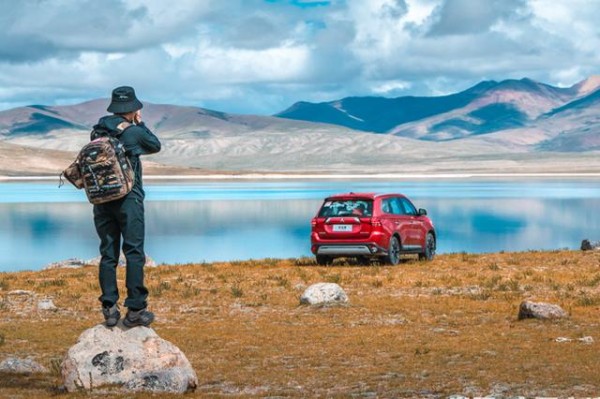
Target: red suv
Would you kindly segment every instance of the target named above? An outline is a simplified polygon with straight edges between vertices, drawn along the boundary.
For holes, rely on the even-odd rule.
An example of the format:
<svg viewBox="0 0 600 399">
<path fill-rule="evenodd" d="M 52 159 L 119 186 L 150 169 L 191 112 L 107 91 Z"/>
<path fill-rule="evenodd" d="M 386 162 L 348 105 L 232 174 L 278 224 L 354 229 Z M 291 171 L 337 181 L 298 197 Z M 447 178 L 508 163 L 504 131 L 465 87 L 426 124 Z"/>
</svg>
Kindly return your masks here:
<svg viewBox="0 0 600 399">
<path fill-rule="evenodd" d="M 373 258 L 382 258 L 394 266 L 399 263 L 401 254 L 419 254 L 419 259 L 433 260 L 436 248 L 436 234 L 432 221 L 428 218 L 426 209 L 417 209 L 409 199 L 401 194 L 348 193 L 336 195 L 326 198 L 317 215 L 312 219 L 311 250 L 320 266 L 329 264 L 337 257 L 357 257 L 360 263 L 367 263 Z"/>
</svg>

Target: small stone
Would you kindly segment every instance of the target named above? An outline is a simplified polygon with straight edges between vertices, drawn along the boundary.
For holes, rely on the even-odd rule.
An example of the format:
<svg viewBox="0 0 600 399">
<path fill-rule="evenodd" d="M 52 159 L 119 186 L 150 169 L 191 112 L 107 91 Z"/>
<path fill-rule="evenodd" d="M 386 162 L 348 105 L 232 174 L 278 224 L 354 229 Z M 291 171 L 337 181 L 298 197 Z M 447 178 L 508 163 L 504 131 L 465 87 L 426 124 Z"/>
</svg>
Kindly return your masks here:
<svg viewBox="0 0 600 399">
<path fill-rule="evenodd" d="M 56 311 L 57 309 L 51 298 L 47 298 L 39 301 L 38 301 L 37 305 L 37 309 L 40 311 Z"/>
<path fill-rule="evenodd" d="M 332 283 L 318 283 L 310 286 L 305 290 L 300 299 L 301 304 L 317 305 L 336 304 L 348 303 L 348 298 L 345 292 L 338 284 Z"/>
<path fill-rule="evenodd" d="M 85 261 L 82 260 L 77 258 L 70 258 L 65 260 L 57 262 L 54 262 L 47 265 L 42 269 L 47 270 L 52 269 L 67 268 L 79 268 L 85 265 Z"/>
<path fill-rule="evenodd" d="M 35 292 L 31 291 L 23 290 L 14 290 L 7 293 L 3 302 L 3 304 L 9 311 L 14 312 L 20 314 L 26 314 L 35 311 L 37 302 L 36 301 L 36 296 Z"/>
<path fill-rule="evenodd" d="M 519 310 L 518 319 L 521 320 L 529 318 L 542 319 L 554 319 L 567 318 L 568 316 L 567 312 L 563 310 L 560 306 L 548 303 L 539 302 L 539 303 L 529 301 L 525 301 L 520 304 Z"/>
<path fill-rule="evenodd" d="M 579 338 L 578 341 L 583 343 L 586 344 L 593 344 L 595 342 L 593 338 L 594 337 L 588 336 L 584 336 L 586 337 Z"/>
<path fill-rule="evenodd" d="M 24 359 L 9 357 L 0 363 L 0 372 L 7 372 L 21 374 L 46 373 L 48 372 L 48 369 L 31 359 Z"/>
<path fill-rule="evenodd" d="M 23 296 L 30 297 L 35 295 L 36 294 L 32 291 L 22 290 L 13 290 L 8 293 L 8 296 Z"/>
<path fill-rule="evenodd" d="M 572 339 L 565 337 L 559 337 L 555 339 L 555 342 L 560 343 L 572 342 Z"/>
</svg>

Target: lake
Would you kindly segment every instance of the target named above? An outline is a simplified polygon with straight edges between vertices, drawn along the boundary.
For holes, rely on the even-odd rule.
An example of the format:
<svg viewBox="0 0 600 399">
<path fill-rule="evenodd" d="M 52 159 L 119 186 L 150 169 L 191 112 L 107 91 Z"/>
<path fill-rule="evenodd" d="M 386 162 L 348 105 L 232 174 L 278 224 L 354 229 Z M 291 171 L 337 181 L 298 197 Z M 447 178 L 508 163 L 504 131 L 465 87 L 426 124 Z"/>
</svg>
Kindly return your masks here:
<svg viewBox="0 0 600 399">
<path fill-rule="evenodd" d="M 411 198 L 417 207 L 426 208 L 438 231 L 438 253 L 515 251 L 570 248 L 579 248 L 582 239 L 600 240 L 600 185 L 597 180 L 583 179 L 561 180 L 556 179 L 503 181 L 453 180 L 437 181 L 429 180 L 365 181 L 308 181 L 198 182 L 146 183 L 146 252 L 158 263 L 180 263 L 258 258 L 286 258 L 310 255 L 310 222 L 325 196 L 341 192 L 400 192 Z M 0 183 L 0 271 L 37 270 L 52 262 L 73 258 L 88 259 L 98 256 L 98 241 L 92 221 L 92 206 L 85 200 L 85 195 L 68 184 L 59 189 L 53 182 Z"/>
</svg>

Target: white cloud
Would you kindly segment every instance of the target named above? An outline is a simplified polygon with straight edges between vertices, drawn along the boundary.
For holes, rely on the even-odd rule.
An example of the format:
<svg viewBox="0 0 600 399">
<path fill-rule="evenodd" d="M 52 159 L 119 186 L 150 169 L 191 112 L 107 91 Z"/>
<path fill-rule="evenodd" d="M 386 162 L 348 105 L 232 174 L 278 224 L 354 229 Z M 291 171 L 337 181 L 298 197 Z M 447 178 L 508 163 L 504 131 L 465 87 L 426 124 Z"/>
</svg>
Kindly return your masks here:
<svg viewBox="0 0 600 399">
<path fill-rule="evenodd" d="M 230 83 L 249 83 L 294 81 L 302 77 L 306 69 L 309 58 L 309 50 L 307 46 L 284 45 L 280 47 L 261 50 L 235 49 L 226 49 L 208 46 L 199 48 L 195 53 L 194 69 L 199 72 L 199 77 L 206 79 L 213 83 L 221 84 Z"/>
<path fill-rule="evenodd" d="M 192 0 L 166 2 L 162 0 L 126 0 L 46 2 L 43 7 L 33 7 L 34 0 L 14 1 L 0 0 L 0 86 L 0 107 L 26 103 L 57 103 L 108 95 L 114 85 L 132 84 L 151 101 L 207 106 L 226 111 L 275 113 L 299 100 L 326 101 L 352 95 L 432 95 L 464 89 L 482 80 L 528 77 L 553 84 L 570 85 L 597 71 L 600 60 L 600 26 L 595 19 L 600 12 L 600 2 L 595 0 L 407 0 L 332 1 Z"/>
<path fill-rule="evenodd" d="M 387 81 L 379 84 L 375 84 L 372 88 L 372 92 L 383 95 L 388 95 L 393 92 L 405 90 L 411 87 L 410 82 L 397 80 L 395 81 Z"/>
</svg>

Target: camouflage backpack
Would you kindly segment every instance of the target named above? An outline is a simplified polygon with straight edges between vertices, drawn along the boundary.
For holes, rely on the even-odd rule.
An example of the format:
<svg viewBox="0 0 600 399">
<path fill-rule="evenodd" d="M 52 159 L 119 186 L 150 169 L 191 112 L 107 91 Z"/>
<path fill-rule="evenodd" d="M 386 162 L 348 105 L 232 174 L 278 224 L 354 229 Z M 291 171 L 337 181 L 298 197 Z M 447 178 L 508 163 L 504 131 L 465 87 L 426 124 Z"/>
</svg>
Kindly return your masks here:
<svg viewBox="0 0 600 399">
<path fill-rule="evenodd" d="M 63 171 L 62 175 L 78 189 L 84 188 L 89 202 L 93 204 L 100 204 L 112 201 L 123 197 L 131 191 L 134 181 L 134 172 L 123 145 L 118 138 L 131 124 L 127 122 L 122 122 L 117 127 L 117 131 L 109 131 L 97 125 L 93 129 L 91 135 L 91 141 L 82 148 L 76 159 L 68 168 Z"/>
</svg>

